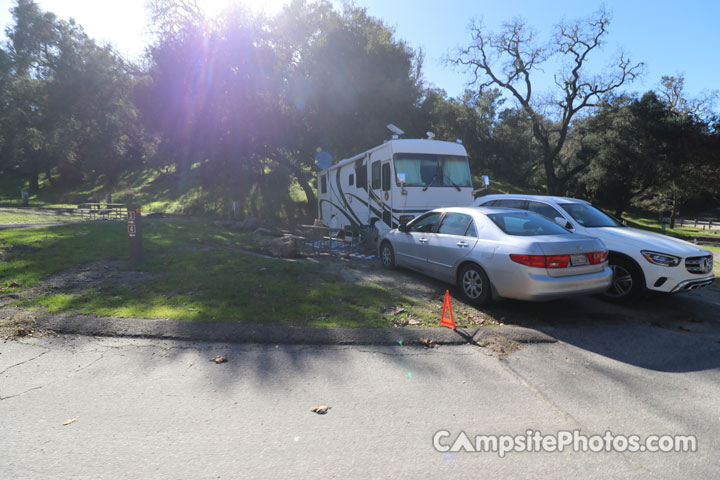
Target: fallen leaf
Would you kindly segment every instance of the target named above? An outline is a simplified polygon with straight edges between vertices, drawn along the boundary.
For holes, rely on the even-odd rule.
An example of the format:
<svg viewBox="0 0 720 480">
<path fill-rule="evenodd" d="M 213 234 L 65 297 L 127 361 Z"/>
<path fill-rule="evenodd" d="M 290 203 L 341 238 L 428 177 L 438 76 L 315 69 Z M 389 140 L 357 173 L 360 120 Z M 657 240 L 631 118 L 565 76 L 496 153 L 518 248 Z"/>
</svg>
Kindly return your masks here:
<svg viewBox="0 0 720 480">
<path fill-rule="evenodd" d="M 215 357 L 210 360 L 213 361 L 217 364 L 227 362 L 227 357 L 223 355 L 219 355 Z"/>
<path fill-rule="evenodd" d="M 331 407 L 327 405 L 320 405 L 311 409 L 311 411 L 316 413 L 322 415 L 326 414 L 327 412 Z"/>
<path fill-rule="evenodd" d="M 71 424 L 75 422 L 79 419 L 79 416 L 77 416 L 72 418 L 71 418 L 67 420 L 62 424 L 65 426 Z"/>
<path fill-rule="evenodd" d="M 422 323 L 421 321 L 411 318 L 412 319 L 408 319 L 407 324 L 410 325 L 421 325 Z"/>
<path fill-rule="evenodd" d="M 427 337 L 424 337 L 419 339 L 420 343 L 421 343 L 427 348 L 433 348 L 436 346 L 435 345 L 432 340 Z"/>
</svg>

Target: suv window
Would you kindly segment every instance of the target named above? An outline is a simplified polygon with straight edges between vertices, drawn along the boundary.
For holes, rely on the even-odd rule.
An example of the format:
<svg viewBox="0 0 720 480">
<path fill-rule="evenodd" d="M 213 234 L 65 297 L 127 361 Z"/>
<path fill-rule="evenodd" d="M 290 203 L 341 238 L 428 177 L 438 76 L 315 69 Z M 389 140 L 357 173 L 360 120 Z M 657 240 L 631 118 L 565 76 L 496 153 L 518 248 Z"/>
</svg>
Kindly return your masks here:
<svg viewBox="0 0 720 480">
<path fill-rule="evenodd" d="M 558 235 L 570 235 L 570 233 L 555 223 L 545 218 L 535 214 L 526 212 L 510 212 L 487 215 L 505 234 L 516 236 Z"/>
<path fill-rule="evenodd" d="M 458 213 L 447 213 L 443 219 L 437 233 L 448 234 L 453 235 L 466 236 L 470 226 L 472 225 L 472 218 L 470 215 Z"/>
<path fill-rule="evenodd" d="M 549 205 L 541 202 L 533 201 L 528 201 L 527 210 L 537 213 L 552 220 L 557 217 L 563 217 L 556 209 Z"/>
<path fill-rule="evenodd" d="M 500 200 L 493 206 L 497 206 L 505 208 L 510 208 L 521 209 L 526 210 L 527 201 L 520 199 L 503 199 L 505 200 Z"/>
<path fill-rule="evenodd" d="M 595 227 L 615 227 L 622 226 L 622 224 L 598 209 L 591 205 L 567 203 L 568 204 L 559 204 L 563 209 L 570 214 L 574 220 L 584 227 L 592 228 Z"/>
<path fill-rule="evenodd" d="M 441 215 L 441 212 L 431 212 L 418 218 L 409 225 L 408 232 L 416 232 L 427 233 L 432 232 L 434 226 L 437 221 Z"/>
</svg>

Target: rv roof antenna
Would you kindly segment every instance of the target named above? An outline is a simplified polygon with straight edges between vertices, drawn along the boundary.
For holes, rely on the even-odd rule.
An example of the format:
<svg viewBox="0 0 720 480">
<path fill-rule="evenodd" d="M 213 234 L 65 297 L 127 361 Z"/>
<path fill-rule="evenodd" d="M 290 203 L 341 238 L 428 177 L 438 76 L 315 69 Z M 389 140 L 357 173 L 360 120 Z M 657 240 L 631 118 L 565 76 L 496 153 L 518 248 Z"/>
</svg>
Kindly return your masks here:
<svg viewBox="0 0 720 480">
<path fill-rule="evenodd" d="M 425 133 L 426 134 L 429 140 L 433 140 L 435 138 L 435 134 L 433 132 L 429 131 Z"/>
<path fill-rule="evenodd" d="M 401 135 L 405 133 L 405 132 L 398 127 L 391 123 L 385 126 L 394 134 L 392 139 L 397 139 Z"/>
</svg>

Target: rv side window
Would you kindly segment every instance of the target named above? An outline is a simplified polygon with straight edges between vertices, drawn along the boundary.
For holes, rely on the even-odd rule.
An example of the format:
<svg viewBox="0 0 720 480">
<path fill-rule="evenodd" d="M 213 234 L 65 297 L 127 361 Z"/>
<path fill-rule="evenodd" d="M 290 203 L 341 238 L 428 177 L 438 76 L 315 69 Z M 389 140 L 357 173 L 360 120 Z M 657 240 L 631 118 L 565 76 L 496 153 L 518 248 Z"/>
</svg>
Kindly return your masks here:
<svg viewBox="0 0 720 480">
<path fill-rule="evenodd" d="M 382 191 L 390 191 L 391 181 L 390 162 L 382 164 Z"/>
<path fill-rule="evenodd" d="M 350 173 L 348 182 L 350 186 L 353 186 L 354 184 L 354 174 L 351 174 Z"/>
<path fill-rule="evenodd" d="M 327 193 L 327 182 L 326 175 L 324 174 L 322 175 L 321 176 L 321 193 Z"/>
<path fill-rule="evenodd" d="M 355 169 L 357 181 L 357 188 L 361 188 L 365 189 L 367 186 L 367 166 L 363 162 L 363 160 L 358 160 L 355 165 Z"/>
<path fill-rule="evenodd" d="M 372 162 L 372 189 L 379 189 L 381 185 L 381 166 L 380 161 Z"/>
</svg>

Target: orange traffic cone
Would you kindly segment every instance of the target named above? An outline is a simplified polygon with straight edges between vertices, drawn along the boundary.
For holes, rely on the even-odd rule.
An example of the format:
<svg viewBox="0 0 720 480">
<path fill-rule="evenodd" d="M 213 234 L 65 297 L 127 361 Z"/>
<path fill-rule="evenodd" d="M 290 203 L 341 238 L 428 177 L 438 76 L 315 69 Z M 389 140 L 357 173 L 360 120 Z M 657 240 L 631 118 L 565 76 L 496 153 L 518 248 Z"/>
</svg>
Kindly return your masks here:
<svg viewBox="0 0 720 480">
<path fill-rule="evenodd" d="M 446 294 L 444 302 L 443 310 L 441 320 L 441 325 L 445 326 L 454 330 L 455 330 L 455 324 L 449 294 L 449 290 L 446 290 Z M 449 318 L 446 317 L 446 311 L 449 311 Z"/>
</svg>

